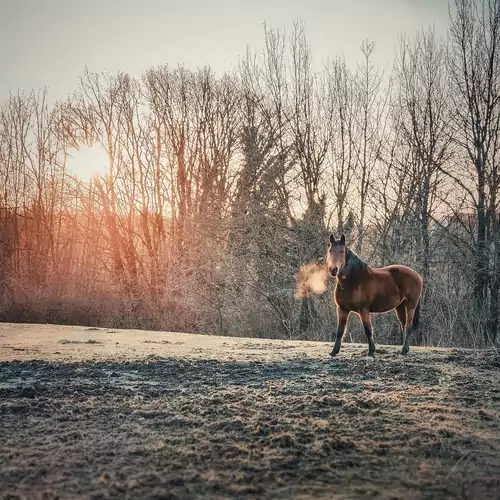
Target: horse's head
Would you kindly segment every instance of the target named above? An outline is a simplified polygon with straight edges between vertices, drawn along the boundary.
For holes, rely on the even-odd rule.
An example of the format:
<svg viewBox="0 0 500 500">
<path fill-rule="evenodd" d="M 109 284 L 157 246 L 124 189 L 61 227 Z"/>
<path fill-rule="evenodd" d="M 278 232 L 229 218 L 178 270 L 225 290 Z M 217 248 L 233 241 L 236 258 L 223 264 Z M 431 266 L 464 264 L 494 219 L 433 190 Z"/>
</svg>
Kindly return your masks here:
<svg viewBox="0 0 500 500">
<path fill-rule="evenodd" d="M 330 243 L 327 250 L 326 261 L 328 267 L 328 271 L 333 277 L 337 276 L 338 271 L 345 266 L 346 256 L 346 252 L 345 237 L 342 233 L 340 240 L 336 240 L 332 233 L 330 236 Z"/>
</svg>

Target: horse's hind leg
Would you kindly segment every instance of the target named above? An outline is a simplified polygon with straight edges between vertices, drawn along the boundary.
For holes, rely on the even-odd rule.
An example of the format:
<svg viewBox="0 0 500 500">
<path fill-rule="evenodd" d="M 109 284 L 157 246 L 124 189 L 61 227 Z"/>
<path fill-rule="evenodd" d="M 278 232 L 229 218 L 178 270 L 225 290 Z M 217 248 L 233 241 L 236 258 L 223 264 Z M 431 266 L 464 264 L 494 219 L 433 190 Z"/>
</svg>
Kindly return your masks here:
<svg viewBox="0 0 500 500">
<path fill-rule="evenodd" d="M 410 338 L 413 328 L 414 317 L 415 313 L 416 305 L 410 305 L 407 300 L 406 307 L 406 318 L 404 338 L 403 346 L 401 354 L 405 355 L 409 352 L 409 348 Z"/>
<path fill-rule="evenodd" d="M 406 303 L 404 300 L 396 309 L 397 316 L 401 327 L 401 341 L 403 344 L 404 340 L 405 331 L 406 319 Z"/>
<path fill-rule="evenodd" d="M 373 357 L 375 353 L 375 345 L 373 337 L 373 331 L 370 312 L 365 310 L 358 313 L 361 319 L 364 327 L 368 342 L 369 350 L 368 355 Z"/>
</svg>

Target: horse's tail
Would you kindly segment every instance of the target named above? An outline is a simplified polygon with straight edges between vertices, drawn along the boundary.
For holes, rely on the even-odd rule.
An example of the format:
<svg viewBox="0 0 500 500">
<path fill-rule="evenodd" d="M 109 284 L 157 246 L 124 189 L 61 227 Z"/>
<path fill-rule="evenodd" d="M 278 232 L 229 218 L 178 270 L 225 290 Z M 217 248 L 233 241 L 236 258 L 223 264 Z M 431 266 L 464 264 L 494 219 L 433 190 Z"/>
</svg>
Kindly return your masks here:
<svg viewBox="0 0 500 500">
<path fill-rule="evenodd" d="M 421 299 L 419 299 L 417 306 L 414 313 L 412 328 L 414 329 L 418 329 L 420 324 L 420 315 L 421 303 Z"/>
</svg>

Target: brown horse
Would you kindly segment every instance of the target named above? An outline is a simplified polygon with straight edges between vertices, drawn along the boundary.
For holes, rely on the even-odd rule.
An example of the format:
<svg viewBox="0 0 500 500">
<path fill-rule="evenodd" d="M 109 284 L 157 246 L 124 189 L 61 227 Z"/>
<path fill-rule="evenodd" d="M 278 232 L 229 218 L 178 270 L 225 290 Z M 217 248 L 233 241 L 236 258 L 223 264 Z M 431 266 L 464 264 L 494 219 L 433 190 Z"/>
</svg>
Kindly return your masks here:
<svg viewBox="0 0 500 500">
<path fill-rule="evenodd" d="M 421 276 L 411 268 L 401 265 L 392 265 L 380 268 L 372 268 L 350 249 L 346 246 L 344 234 L 338 241 L 331 234 L 326 259 L 329 274 L 337 278 L 337 282 L 334 297 L 337 308 L 337 316 L 338 326 L 335 344 L 330 354 L 332 357 L 339 353 L 343 335 L 350 311 L 359 315 L 364 327 L 369 347 L 369 356 L 374 356 L 375 350 L 371 319 L 371 313 L 383 313 L 395 309 L 404 335 L 404 341 L 401 353 L 405 356 L 409 350 L 410 333 L 418 328 L 420 312 L 420 300 L 423 282 Z"/>
</svg>

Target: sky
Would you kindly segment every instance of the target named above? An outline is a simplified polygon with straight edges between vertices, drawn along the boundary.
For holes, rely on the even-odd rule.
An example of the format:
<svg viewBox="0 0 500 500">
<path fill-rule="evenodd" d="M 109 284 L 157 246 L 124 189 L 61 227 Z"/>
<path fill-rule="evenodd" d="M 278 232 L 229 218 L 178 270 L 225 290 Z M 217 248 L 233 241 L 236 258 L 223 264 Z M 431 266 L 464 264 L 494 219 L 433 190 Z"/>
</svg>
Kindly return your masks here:
<svg viewBox="0 0 500 500">
<path fill-rule="evenodd" d="M 290 33 L 294 20 L 304 22 L 306 35 L 311 45 L 314 61 L 318 65 L 329 57 L 344 54 L 348 64 L 354 67 L 359 59 L 361 41 L 366 38 L 376 42 L 374 61 L 382 69 L 390 70 L 399 36 L 405 31 L 409 35 L 433 25 L 437 34 L 445 36 L 449 22 L 448 0 L 0 0 L 0 102 L 6 99 L 9 93 L 47 87 L 49 101 L 63 99 L 75 89 L 86 65 L 93 72 L 122 70 L 138 78 L 148 68 L 165 64 L 175 67 L 180 64 L 192 69 L 208 64 L 217 72 L 228 71 L 235 68 L 248 47 L 254 51 L 263 48 L 265 21 L 271 28 L 284 28 Z M 104 155 L 95 151 L 75 154 L 74 169 L 88 173 L 84 163 L 92 156 L 92 162 L 106 161 Z"/>
</svg>

